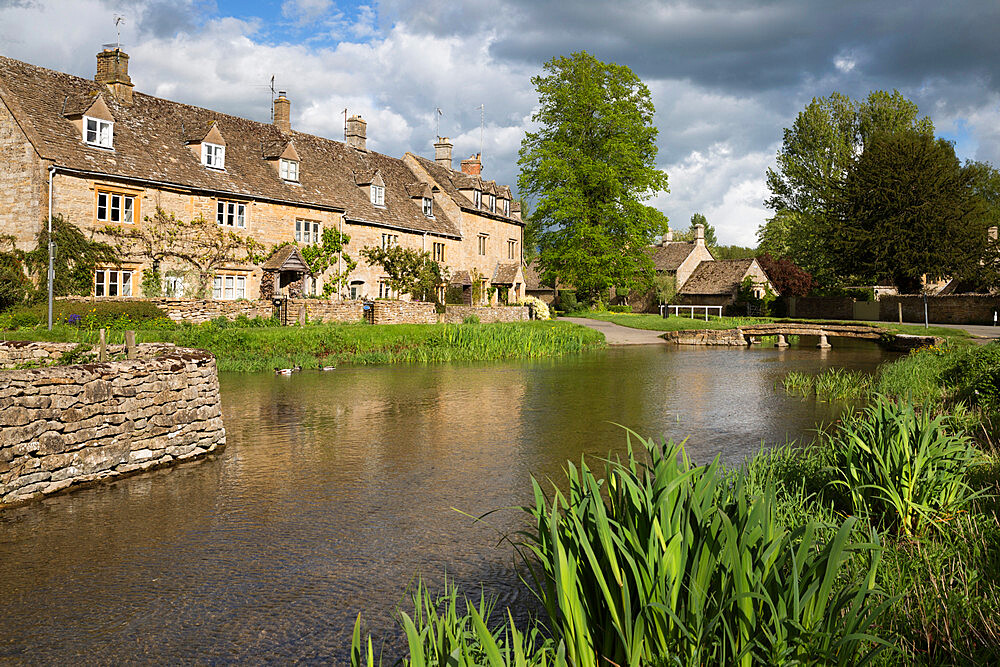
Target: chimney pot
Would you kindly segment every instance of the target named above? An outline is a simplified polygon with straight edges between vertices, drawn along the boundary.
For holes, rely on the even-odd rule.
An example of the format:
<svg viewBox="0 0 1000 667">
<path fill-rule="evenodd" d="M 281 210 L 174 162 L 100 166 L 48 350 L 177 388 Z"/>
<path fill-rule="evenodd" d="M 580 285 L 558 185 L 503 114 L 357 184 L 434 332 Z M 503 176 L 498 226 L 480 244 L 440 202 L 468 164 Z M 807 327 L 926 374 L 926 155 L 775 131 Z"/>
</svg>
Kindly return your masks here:
<svg viewBox="0 0 1000 667">
<path fill-rule="evenodd" d="M 359 150 L 366 151 L 366 129 L 367 123 L 358 115 L 353 115 L 347 121 L 346 140 L 347 144 Z"/>
<path fill-rule="evenodd" d="M 435 162 L 440 165 L 448 169 L 452 169 L 452 153 L 453 145 L 447 137 L 438 137 L 438 141 L 434 144 L 435 152 Z"/>
<path fill-rule="evenodd" d="M 695 227 L 695 245 L 705 245 L 704 231 L 705 229 L 703 224 L 696 224 Z"/>
<path fill-rule="evenodd" d="M 95 81 L 106 85 L 114 97 L 120 102 L 127 105 L 131 105 L 133 100 L 133 85 L 128 73 L 128 64 L 129 56 L 118 48 L 106 48 L 97 54 L 97 69 L 95 77 Z"/>
<path fill-rule="evenodd" d="M 290 101 L 287 99 L 285 91 L 279 91 L 278 96 L 273 102 L 273 124 L 282 132 L 289 135 L 291 131 L 290 118 Z"/>
<path fill-rule="evenodd" d="M 482 154 L 477 153 L 469 158 L 461 161 L 461 169 L 463 173 L 474 176 L 479 176 L 482 170 L 482 166 L 480 156 Z"/>
</svg>

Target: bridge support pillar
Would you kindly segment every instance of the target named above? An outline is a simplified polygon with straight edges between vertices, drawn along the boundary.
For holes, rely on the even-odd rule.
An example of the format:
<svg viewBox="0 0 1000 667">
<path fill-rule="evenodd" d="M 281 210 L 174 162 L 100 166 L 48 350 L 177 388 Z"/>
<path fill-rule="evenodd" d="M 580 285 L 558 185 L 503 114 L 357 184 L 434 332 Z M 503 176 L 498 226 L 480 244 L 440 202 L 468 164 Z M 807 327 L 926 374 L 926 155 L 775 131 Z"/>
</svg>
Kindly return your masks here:
<svg viewBox="0 0 1000 667">
<path fill-rule="evenodd" d="M 785 334 L 777 334 L 777 338 L 776 347 L 781 348 L 788 347 L 789 345 L 786 339 Z"/>
<path fill-rule="evenodd" d="M 819 337 L 819 341 L 817 347 L 823 349 L 831 347 L 826 333 L 821 333 Z"/>
</svg>

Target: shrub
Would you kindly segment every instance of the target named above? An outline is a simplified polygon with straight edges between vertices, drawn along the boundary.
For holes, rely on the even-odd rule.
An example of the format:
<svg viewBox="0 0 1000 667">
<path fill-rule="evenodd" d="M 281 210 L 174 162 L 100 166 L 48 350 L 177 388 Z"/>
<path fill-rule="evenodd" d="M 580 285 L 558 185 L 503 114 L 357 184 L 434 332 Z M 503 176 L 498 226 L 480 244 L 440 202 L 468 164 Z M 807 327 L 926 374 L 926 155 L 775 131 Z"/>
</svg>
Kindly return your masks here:
<svg viewBox="0 0 1000 667">
<path fill-rule="evenodd" d="M 558 293 L 558 303 L 561 310 L 565 312 L 574 312 L 580 309 L 580 306 L 577 300 L 575 291 L 571 290 L 560 290 Z"/>
<path fill-rule="evenodd" d="M 532 296 L 525 296 L 523 300 L 524 305 L 530 305 L 536 319 L 543 320 L 548 320 L 552 318 L 547 304 L 539 298 Z"/>
<path fill-rule="evenodd" d="M 982 347 L 967 348 L 954 355 L 954 365 L 944 374 L 946 382 L 955 388 L 957 398 L 990 408 L 1000 407 L 1000 345 L 990 344 Z"/>
<path fill-rule="evenodd" d="M 868 515 L 872 522 L 886 530 L 911 536 L 923 534 L 929 526 L 938 529 L 957 512 L 965 508 L 976 495 L 965 481 L 965 473 L 977 457 L 968 436 L 952 433 L 943 414 L 932 418 L 929 409 L 918 411 L 907 401 L 876 396 L 871 404 L 860 414 L 845 419 L 839 427 L 825 436 L 833 454 L 833 466 L 840 478 L 832 483 L 844 487 L 849 492 L 855 513 Z"/>
<path fill-rule="evenodd" d="M 132 329 L 145 328 L 151 320 L 166 320 L 166 313 L 154 304 L 146 301 L 87 301 L 75 302 L 59 300 L 53 304 L 53 323 L 66 323 L 85 328 Z M 6 329 L 14 329 L 24 327 L 33 327 L 47 324 L 47 303 L 39 303 L 32 306 L 9 311 L 0 318 L 0 326 Z M 161 322 L 155 325 L 159 328 L 163 326 Z"/>
</svg>

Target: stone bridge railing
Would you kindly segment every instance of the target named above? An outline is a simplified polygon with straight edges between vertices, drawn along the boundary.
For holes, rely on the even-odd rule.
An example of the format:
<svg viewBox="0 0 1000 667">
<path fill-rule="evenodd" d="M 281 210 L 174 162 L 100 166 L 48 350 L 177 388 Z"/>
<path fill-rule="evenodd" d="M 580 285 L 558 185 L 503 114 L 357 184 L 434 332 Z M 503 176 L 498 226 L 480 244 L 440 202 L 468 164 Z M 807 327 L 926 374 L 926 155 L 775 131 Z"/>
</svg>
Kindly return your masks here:
<svg viewBox="0 0 1000 667">
<path fill-rule="evenodd" d="M 726 330 L 695 330 L 667 332 L 662 336 L 665 340 L 679 344 L 696 345 L 747 346 L 766 336 L 776 336 L 778 348 L 788 347 L 787 336 L 812 336 L 818 339 L 817 348 L 831 348 L 830 338 L 836 337 L 872 340 L 889 349 L 906 350 L 941 343 L 943 339 L 933 336 L 898 334 L 874 325 L 811 322 L 776 322 L 743 326 L 738 328 Z"/>
</svg>

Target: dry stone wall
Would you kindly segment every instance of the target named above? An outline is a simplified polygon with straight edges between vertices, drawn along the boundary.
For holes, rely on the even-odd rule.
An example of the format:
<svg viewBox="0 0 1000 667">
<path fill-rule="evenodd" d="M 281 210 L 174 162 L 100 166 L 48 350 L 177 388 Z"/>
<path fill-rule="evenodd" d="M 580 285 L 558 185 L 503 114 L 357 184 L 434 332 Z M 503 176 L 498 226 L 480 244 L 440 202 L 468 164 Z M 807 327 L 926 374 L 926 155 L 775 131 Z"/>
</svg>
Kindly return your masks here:
<svg viewBox="0 0 1000 667">
<path fill-rule="evenodd" d="M 962 294 L 960 295 L 932 296 L 927 298 L 928 318 L 931 323 L 958 324 L 994 324 L 994 313 L 1000 309 L 1000 297 L 976 294 Z M 924 323 L 924 298 L 919 295 L 909 295 L 897 296 L 883 295 L 880 300 L 880 320 L 897 322 L 899 315 L 899 304 L 902 304 L 903 322 Z"/>
<path fill-rule="evenodd" d="M 373 324 L 432 324 L 437 323 L 438 319 L 434 303 L 426 302 L 416 302 L 377 300 L 371 303 L 373 314 Z"/>
<path fill-rule="evenodd" d="M 54 361 L 74 348 L 75 344 L 0 342 L 0 387 L 0 507 L 56 493 L 75 485 L 92 483 L 204 456 L 225 445 L 225 432 L 221 414 L 218 379 L 214 357 L 206 352 L 159 344 L 137 346 L 137 359 L 93 364 L 20 368 L 23 364 Z M 109 353 L 121 352 L 112 346 Z"/>
<path fill-rule="evenodd" d="M 456 305 L 447 305 L 441 321 L 448 323 L 462 323 L 466 317 L 475 316 L 482 323 L 513 322 L 526 321 L 530 319 L 529 306 L 509 306 L 487 307 Z"/>
</svg>

